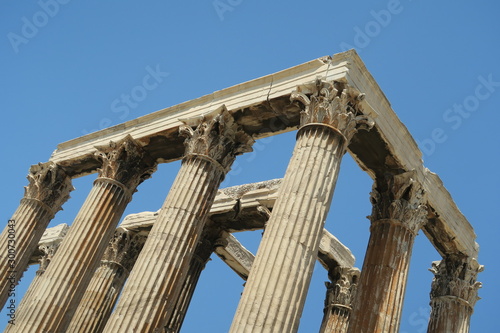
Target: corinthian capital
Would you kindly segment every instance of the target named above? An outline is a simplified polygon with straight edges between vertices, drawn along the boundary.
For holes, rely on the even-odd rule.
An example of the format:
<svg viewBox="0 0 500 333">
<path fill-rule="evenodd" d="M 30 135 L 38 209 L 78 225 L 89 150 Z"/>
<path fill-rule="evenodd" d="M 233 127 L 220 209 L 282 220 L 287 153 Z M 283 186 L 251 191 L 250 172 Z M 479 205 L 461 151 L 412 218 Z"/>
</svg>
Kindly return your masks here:
<svg viewBox="0 0 500 333">
<path fill-rule="evenodd" d="M 146 179 L 150 178 L 152 174 L 156 169 L 156 162 L 129 134 L 123 139 L 116 142 L 110 142 L 108 145 L 96 147 L 97 151 L 94 156 L 102 162 L 102 167 L 98 169 L 99 177 L 110 178 L 122 184 L 134 193 L 136 187 Z"/>
<path fill-rule="evenodd" d="M 38 276 L 39 275 L 43 274 L 48 266 L 52 258 L 59 247 L 60 243 L 60 239 L 59 241 L 55 241 L 39 245 L 39 249 L 43 254 L 40 258 L 39 260 L 40 264 L 39 269 L 37 272 Z"/>
<path fill-rule="evenodd" d="M 61 224 L 55 227 L 46 229 L 38 246 L 39 250 L 43 253 L 40 259 L 39 258 L 40 264 L 38 272 L 37 270 L 37 275 L 43 274 L 48 266 L 63 239 L 66 235 L 70 227 L 66 224 Z"/>
<path fill-rule="evenodd" d="M 372 223 L 381 220 L 397 220 L 402 223 L 413 232 L 416 234 L 426 221 L 427 212 L 427 208 L 424 203 L 424 192 L 420 184 L 415 181 L 414 176 L 414 172 L 411 171 L 396 175 L 388 175 L 383 179 L 377 179 L 371 193 L 372 211 L 372 215 L 369 217 Z"/>
<path fill-rule="evenodd" d="M 432 268 L 429 269 L 435 276 L 432 283 L 431 292 L 431 299 L 444 296 L 450 296 L 459 298 L 468 303 L 473 308 L 478 299 L 478 290 L 483 285 L 476 281 L 477 274 L 483 271 L 484 266 L 478 264 L 475 259 L 462 258 L 455 256 L 447 256 L 444 260 L 438 261 L 432 263 Z"/>
<path fill-rule="evenodd" d="M 311 92 L 301 86 L 291 94 L 291 102 L 296 101 L 300 103 L 304 106 L 301 114 L 300 127 L 312 123 L 320 123 L 329 125 L 337 129 L 349 142 L 354 134 L 361 129 L 369 130 L 375 124 L 372 120 L 363 115 L 360 103 L 366 96 L 344 83 L 334 82 L 327 82 L 317 79 Z"/>
<path fill-rule="evenodd" d="M 43 203 L 51 209 L 54 214 L 63 208 L 60 207 L 70 198 L 69 193 L 74 189 L 71 183 L 71 180 L 65 172 L 58 164 L 51 162 L 46 162 L 31 166 L 27 178 L 29 182 L 29 185 L 25 187 L 25 192 L 24 197 L 27 199 L 34 199 Z"/>
<path fill-rule="evenodd" d="M 111 241 L 106 249 L 101 261 L 104 263 L 115 263 L 123 267 L 130 272 L 145 242 L 146 237 L 138 234 L 138 233 L 122 228 L 117 228 Z"/>
<path fill-rule="evenodd" d="M 204 156 L 219 163 L 227 174 L 236 156 L 246 152 L 252 151 L 251 147 L 254 142 L 253 138 L 244 131 L 235 121 L 224 105 L 214 112 L 198 118 L 186 119 L 180 119 L 184 124 L 179 128 L 180 134 L 186 137 L 184 144 L 186 149 L 185 156 L 199 155 Z"/>
<path fill-rule="evenodd" d="M 327 290 L 327 297 L 325 301 L 325 307 L 339 305 L 347 307 L 351 307 L 356 293 L 358 280 L 360 275 L 359 269 L 355 268 L 338 266 L 329 274 L 331 274 L 330 278 L 333 282 L 326 282 Z"/>
</svg>

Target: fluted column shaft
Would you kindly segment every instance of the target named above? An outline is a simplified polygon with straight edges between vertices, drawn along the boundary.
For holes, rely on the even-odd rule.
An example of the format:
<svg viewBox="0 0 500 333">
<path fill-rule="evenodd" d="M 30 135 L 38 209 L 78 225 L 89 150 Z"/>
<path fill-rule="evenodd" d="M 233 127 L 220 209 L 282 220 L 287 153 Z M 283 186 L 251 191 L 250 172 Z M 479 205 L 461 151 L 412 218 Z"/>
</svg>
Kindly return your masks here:
<svg viewBox="0 0 500 333">
<path fill-rule="evenodd" d="M 430 302 L 432 310 L 427 332 L 431 333 L 446 333 L 450 332 L 457 333 L 469 333 L 470 327 L 470 320 L 473 310 L 469 304 L 458 298 L 443 296 L 432 299 L 431 304 Z"/>
<path fill-rule="evenodd" d="M 22 307 L 25 300 L 29 299 L 32 292 L 37 289 L 37 285 L 39 284 L 40 277 L 44 274 L 54 255 L 58 249 L 63 238 L 66 235 L 69 228 L 65 223 L 57 230 L 53 232 L 57 233 L 50 236 L 52 236 L 50 241 L 39 244 L 38 248 L 43 254 L 39 260 L 40 264 L 35 276 L 32 281 L 28 289 L 23 297 L 19 306 Z"/>
<path fill-rule="evenodd" d="M 67 330 L 69 332 L 75 333 L 79 332 L 84 333 L 97 333 L 102 332 L 111 313 L 128 276 L 133 267 L 145 241 L 145 236 L 141 236 L 134 232 L 122 228 L 118 228 L 115 233 L 105 252 L 101 261 L 100 265 L 95 272 L 82 298 Z"/>
<path fill-rule="evenodd" d="M 358 279 L 359 277 L 359 270 L 355 268 L 343 267 L 336 267 L 330 275 L 331 282 L 326 282 L 327 290 L 327 294 L 325 302 L 324 316 L 320 329 L 320 333 L 346 333 L 348 328 L 352 308 L 352 304 L 355 297 Z"/>
<path fill-rule="evenodd" d="M 478 264 L 474 259 L 470 260 L 453 256 L 449 256 L 439 262 L 433 262 L 433 266 L 431 270 L 435 275 L 432 285 L 431 294 L 431 313 L 427 333 L 445 333 L 449 332 L 458 333 L 469 333 L 470 327 L 470 320 L 475 304 L 479 298 L 477 294 L 482 283 L 476 282 L 477 274 L 483 270 L 483 266 Z"/>
<path fill-rule="evenodd" d="M 37 288 L 29 293 L 30 297 L 23 302 L 23 306 L 19 308 L 18 322 L 15 326 L 18 332 L 40 332 L 44 330 L 50 332 L 64 332 L 64 323 L 69 321 L 99 261 L 92 258 L 103 256 L 104 249 L 100 244 L 103 238 L 110 240 L 113 231 L 108 224 L 116 227 L 129 199 L 122 186 L 110 179 L 97 179 L 91 191 L 71 227 L 67 235 L 44 274 L 39 277 Z M 5 332 L 14 331 L 9 329 Z M 8 327 L 14 329 L 13 325 Z"/>
<path fill-rule="evenodd" d="M 352 326 L 362 330 L 353 332 L 372 332 L 377 333 L 398 332 L 403 301 L 414 238 L 414 234 L 405 227 L 399 224 L 399 221 L 389 220 L 382 220 L 376 222 L 371 229 L 371 234 L 367 252 L 362 270 L 362 274 L 359 285 L 359 301 L 356 305 L 359 310 L 359 316 L 355 316 Z"/>
<path fill-rule="evenodd" d="M 373 212 L 371 218 L 372 222 L 371 233 L 357 289 L 357 295 L 353 313 L 348 331 L 354 333 L 379 333 L 398 332 L 399 328 L 410 260 L 415 236 L 426 220 L 426 209 L 422 202 L 422 190 L 411 178 L 413 173 L 409 172 L 395 176 L 389 176 L 387 180 L 378 182 L 372 193 Z"/>
<path fill-rule="evenodd" d="M 70 179 L 62 169 L 56 164 L 50 162 L 32 166 L 28 175 L 29 185 L 25 187 L 25 194 L 20 204 L 0 236 L 0 308 L 3 306 L 22 276 L 23 272 L 27 269 L 30 257 L 35 250 L 49 222 L 61 208 L 63 204 L 69 197 L 69 192 L 73 189 Z"/>
<path fill-rule="evenodd" d="M 347 332 L 348 327 L 349 323 L 350 315 L 352 308 L 349 306 L 344 306 L 336 305 L 329 308 L 325 309 L 323 321 L 319 331 L 322 333 L 342 333 Z"/>
<path fill-rule="evenodd" d="M 103 332 L 124 332 L 129 329 L 138 332 L 152 332 L 155 328 L 163 327 L 165 318 L 173 311 L 175 303 L 179 296 L 194 252 L 194 248 L 202 231 L 204 223 L 222 176 L 218 168 L 208 161 L 201 158 L 190 158 L 185 160 L 151 231 L 126 284 L 121 297 Z"/>
<path fill-rule="evenodd" d="M 188 269 L 187 276 L 176 304 L 171 316 L 167 321 L 165 328 L 165 333 L 179 333 L 183 323 L 198 281 L 201 274 L 214 249 L 214 242 L 211 240 L 206 238 L 202 238 L 197 247 Z"/>
<path fill-rule="evenodd" d="M 292 158 L 289 164 L 274 207 L 257 253 L 230 330 L 231 333 L 254 332 L 297 332 L 319 246 L 320 239 L 333 194 L 339 170 L 340 163 L 350 139 L 355 132 L 358 124 L 356 117 L 355 98 L 351 97 L 347 88 L 343 89 L 341 94 L 332 84 L 318 81 L 310 97 L 300 91 L 292 94 L 292 99 L 301 102 L 305 107 Z"/>
<path fill-rule="evenodd" d="M 176 303 L 181 293 L 195 249 L 206 222 L 208 214 L 221 181 L 238 153 L 243 151 L 246 144 L 254 141 L 247 135 L 241 131 L 228 111 L 224 109 L 216 116 L 201 120 L 194 130 L 189 124 L 181 128 L 181 133 L 185 133 L 188 137 L 186 141 L 186 155 L 176 178 L 126 284 L 120 299 L 104 330 L 109 333 L 130 331 L 139 332 L 163 331 L 167 318 L 171 317 Z"/>
<path fill-rule="evenodd" d="M 330 204 L 341 158 L 343 154 L 342 138 L 329 128 L 324 126 L 308 126 L 299 133 L 293 156 L 282 183 L 278 197 L 269 220 L 248 279 L 230 332 L 293 332 L 297 330 L 300 317 L 317 255 L 321 233 Z"/>
<path fill-rule="evenodd" d="M 109 241 L 137 185 L 151 174 L 154 168 L 154 163 L 134 141 L 130 136 L 117 143 L 112 143 L 106 147 L 100 147 L 96 156 L 104 162 L 93 187 L 47 269 L 40 279 L 36 289 L 31 292 L 30 296 L 18 310 L 19 316 L 15 326 L 10 324 L 5 332 L 64 332 L 93 274 L 97 267 Z"/>
</svg>

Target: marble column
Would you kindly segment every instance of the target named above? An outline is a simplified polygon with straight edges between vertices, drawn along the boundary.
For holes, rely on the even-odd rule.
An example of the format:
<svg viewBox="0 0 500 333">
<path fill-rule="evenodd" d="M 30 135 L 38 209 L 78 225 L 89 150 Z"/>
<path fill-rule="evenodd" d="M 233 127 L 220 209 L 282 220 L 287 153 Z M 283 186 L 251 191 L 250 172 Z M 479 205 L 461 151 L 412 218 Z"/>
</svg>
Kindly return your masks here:
<svg viewBox="0 0 500 333">
<path fill-rule="evenodd" d="M 60 166 L 52 162 L 49 162 L 31 166 L 28 176 L 29 185 L 25 187 L 25 194 L 18 207 L 0 236 L 0 308 L 3 306 L 20 279 L 23 273 L 27 269 L 29 261 L 50 221 L 61 208 L 64 203 L 69 198 L 69 194 L 73 189 L 70 178 Z"/>
<path fill-rule="evenodd" d="M 320 330 L 320 333 L 346 333 L 348 328 L 350 316 L 352 309 L 352 304 L 354 300 L 360 272 L 357 268 L 345 267 L 337 266 L 329 275 L 331 282 L 326 282 L 327 294 L 325 302 L 324 316 Z"/>
<path fill-rule="evenodd" d="M 36 289 L 39 282 L 41 276 L 43 275 L 59 247 L 61 242 L 67 233 L 69 229 L 68 224 L 62 224 L 56 227 L 48 229 L 50 233 L 46 235 L 45 232 L 43 238 L 45 241 L 39 243 L 38 249 L 42 254 L 39 260 L 39 267 L 34 278 L 20 303 L 20 306 L 23 306 L 23 301 L 30 298 L 31 292 Z"/>
<path fill-rule="evenodd" d="M 348 332 L 357 333 L 391 333 L 399 331 L 400 320 L 410 260 L 415 236 L 427 220 L 427 211 L 423 198 L 423 191 L 419 184 L 412 179 L 413 172 L 407 172 L 396 175 L 387 175 L 382 179 L 378 179 L 371 194 L 373 209 L 370 217 L 371 223 L 371 233 L 358 286 L 355 304 Z"/>
<path fill-rule="evenodd" d="M 146 237 L 132 231 L 119 227 L 115 232 L 101 260 L 100 266 L 95 272 L 83 296 L 71 321 L 67 331 L 74 333 L 78 332 L 85 333 L 90 332 L 97 333 L 102 331 L 113 309 L 126 280 L 129 275 L 144 244 Z"/>
<path fill-rule="evenodd" d="M 200 241 L 199 241 L 189 267 L 185 281 L 180 294 L 170 318 L 167 319 L 167 323 L 165 327 L 165 333 L 179 333 L 185 317 L 199 278 L 205 266 L 214 250 L 214 240 L 202 236 Z"/>
<path fill-rule="evenodd" d="M 481 286 L 481 283 L 476 281 L 477 274 L 483 270 L 483 266 L 478 264 L 475 259 L 462 258 L 458 256 L 449 255 L 441 261 L 433 262 L 431 270 L 435 275 L 432 285 L 430 296 L 431 296 L 431 313 L 427 333 L 468 333 L 470 329 L 470 319 L 476 302 L 480 299 L 478 296 L 478 290 Z"/>
<path fill-rule="evenodd" d="M 122 215 L 136 188 L 144 179 L 149 178 L 156 167 L 156 162 L 128 135 L 127 137 L 118 142 L 111 142 L 108 146 L 98 147 L 95 156 L 103 163 L 92 189 L 47 269 L 41 277 L 36 289 L 18 310 L 18 317 L 15 325 L 10 325 L 5 332 L 11 332 L 14 328 L 19 332 L 64 332 L 93 275 Z"/>
<path fill-rule="evenodd" d="M 180 128 L 180 133 L 187 136 L 185 143 L 186 148 L 181 167 L 133 270 L 124 288 L 115 310 L 108 321 L 104 331 L 110 333 L 132 330 L 138 332 L 148 332 L 163 331 L 167 318 L 171 317 L 184 285 L 195 249 L 205 225 L 209 211 L 219 186 L 237 155 L 250 150 L 253 139 L 243 131 L 226 109 L 222 109 L 197 119 L 184 120 L 185 125 Z"/>
<path fill-rule="evenodd" d="M 338 82 L 331 83 L 318 80 L 310 86 L 302 87 L 291 95 L 291 99 L 303 106 L 300 125 L 293 154 L 280 188 L 276 202 L 266 228 L 231 327 L 230 332 L 234 333 L 249 332 L 297 332 L 321 238 L 325 221 L 330 205 L 339 171 L 341 160 L 351 139 L 358 129 L 370 127 L 373 123 L 361 114 L 360 103 L 364 95 Z"/>
</svg>

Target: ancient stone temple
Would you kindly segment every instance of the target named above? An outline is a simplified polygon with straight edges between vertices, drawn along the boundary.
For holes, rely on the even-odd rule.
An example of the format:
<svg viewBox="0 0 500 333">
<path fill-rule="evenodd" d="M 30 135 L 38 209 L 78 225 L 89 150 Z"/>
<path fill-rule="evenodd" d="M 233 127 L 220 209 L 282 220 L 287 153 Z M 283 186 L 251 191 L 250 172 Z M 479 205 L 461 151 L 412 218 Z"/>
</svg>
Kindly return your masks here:
<svg viewBox="0 0 500 333">
<path fill-rule="evenodd" d="M 15 325 L 9 324 L 5 332 L 179 332 L 202 270 L 213 252 L 246 282 L 230 329 L 230 333 L 253 332 L 297 332 L 315 262 L 320 261 L 330 280 L 326 285 L 322 333 L 341 332 L 359 333 L 398 332 L 415 234 L 421 230 L 443 258 L 429 264 L 435 277 L 429 288 L 431 311 L 428 332 L 469 332 L 469 324 L 481 284 L 475 280 L 482 267 L 477 261 L 478 249 L 473 228 L 457 207 L 438 176 L 424 167 L 421 153 L 412 137 L 391 108 L 389 102 L 354 50 L 318 59 L 143 116 L 134 120 L 60 144 L 48 161 L 31 167 L 24 197 L 0 237 L 0 300 L 2 306 L 9 306 L 9 289 L 18 282 L 28 265 L 40 262 L 40 268 L 15 313 Z M 362 268 L 354 268 L 354 255 L 324 225 L 332 199 L 342 158 L 347 151 L 373 180 L 371 192 L 370 236 Z M 284 178 L 220 189 L 220 185 L 238 155 L 251 151 L 255 140 L 297 129 L 295 147 Z M 182 160 L 180 170 L 162 206 L 155 211 L 122 216 L 138 185 L 150 178 L 158 164 Z M 47 229 L 48 224 L 69 198 L 73 178 L 93 173 L 98 175 L 88 196 L 72 223 Z M 266 228 L 257 253 L 251 253 L 238 242 L 234 232 Z M 8 256 L 14 225 L 16 257 Z"/>
</svg>

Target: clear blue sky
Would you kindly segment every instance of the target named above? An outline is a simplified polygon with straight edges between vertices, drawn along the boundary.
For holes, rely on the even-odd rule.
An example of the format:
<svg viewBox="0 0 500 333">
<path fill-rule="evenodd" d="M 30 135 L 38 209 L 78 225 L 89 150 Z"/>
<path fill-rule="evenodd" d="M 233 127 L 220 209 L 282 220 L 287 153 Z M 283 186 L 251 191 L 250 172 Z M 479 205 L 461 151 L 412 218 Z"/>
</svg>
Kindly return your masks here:
<svg viewBox="0 0 500 333">
<path fill-rule="evenodd" d="M 493 332 L 498 330 L 499 267 L 498 177 L 499 151 L 496 136 L 499 121 L 500 81 L 499 5 L 497 1 L 441 2 L 420 0 L 382 1 L 272 1 L 255 0 L 183 1 L 63 1 L 56 7 L 53 1 L 4 1 L 0 2 L 0 55 L 2 128 L 1 132 L 2 188 L 0 195 L 0 225 L 4 226 L 17 207 L 27 181 L 25 177 L 31 164 L 47 161 L 58 143 L 224 88 L 352 47 L 356 49 L 392 104 L 393 108 L 425 151 L 425 166 L 440 175 L 459 207 L 475 228 L 481 248 L 479 261 L 487 267 L 478 279 L 484 283 L 472 320 L 472 332 Z M 343 162 L 333 204 L 326 227 L 353 251 L 361 268 L 368 237 L 371 181 L 347 155 Z M 214 257 L 203 273 L 182 332 L 227 332 L 241 293 L 243 281 Z M 400 332 L 425 332 L 432 275 L 427 269 L 439 256 L 424 235 L 420 233 L 415 245 Z M 295 132 L 260 142 L 254 154 L 239 157 L 240 173 L 230 175 L 222 186 L 227 186 L 282 177 L 293 148 Z M 153 178 L 141 185 L 125 214 L 157 210 L 161 205 L 179 168 L 179 162 L 161 166 Z M 317 266 L 299 332 L 316 332 L 321 322 L 326 272 Z M 76 179 L 72 198 L 50 224 L 71 223 L 89 191 L 95 175 Z M 132 91 L 153 68 L 161 71 L 157 86 L 144 97 L 127 106 L 119 99 Z M 256 253 L 260 232 L 235 235 L 252 251 Z M 476 88 L 483 80 L 492 81 L 488 96 L 475 100 Z M 36 269 L 31 267 L 18 289 L 26 288 Z M 432 131 L 440 128 L 446 138 L 439 142 L 432 139 Z M 8 318 L 0 312 L 0 328 L 6 324 Z M 455 112 L 461 104 L 466 112 Z"/>
</svg>

